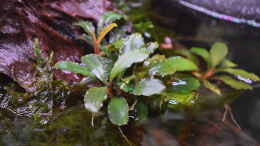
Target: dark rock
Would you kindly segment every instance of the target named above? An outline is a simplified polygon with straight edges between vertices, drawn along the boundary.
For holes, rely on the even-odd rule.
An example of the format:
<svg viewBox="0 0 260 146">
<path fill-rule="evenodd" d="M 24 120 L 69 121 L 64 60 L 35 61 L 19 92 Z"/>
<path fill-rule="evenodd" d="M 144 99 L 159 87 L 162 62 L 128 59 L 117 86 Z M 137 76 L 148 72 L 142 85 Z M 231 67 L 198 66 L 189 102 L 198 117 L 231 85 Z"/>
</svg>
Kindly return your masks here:
<svg viewBox="0 0 260 146">
<path fill-rule="evenodd" d="M 54 51 L 54 63 L 61 60 L 79 61 L 81 56 L 84 54 L 84 48 L 89 45 L 85 44 L 80 44 L 76 41 L 80 34 L 80 30 L 74 26 L 72 24 L 80 19 L 88 19 L 97 22 L 102 14 L 112 8 L 109 1 L 105 0 L 68 0 L 64 1 L 58 0 L 43 0 L 39 1 L 33 0 L 2 0 L 0 7 L 0 73 L 3 73 L 9 76 L 20 84 L 24 88 L 28 91 L 34 91 L 35 87 L 30 87 L 31 83 L 35 81 L 33 64 L 34 54 L 33 45 L 35 37 L 40 40 L 40 44 L 43 56 L 47 56 L 50 52 Z M 79 81 L 80 76 L 71 73 L 67 73 L 59 71 L 55 71 L 55 77 L 58 79 L 62 79 L 71 82 Z M 92 50 L 88 48 L 88 53 Z"/>
</svg>

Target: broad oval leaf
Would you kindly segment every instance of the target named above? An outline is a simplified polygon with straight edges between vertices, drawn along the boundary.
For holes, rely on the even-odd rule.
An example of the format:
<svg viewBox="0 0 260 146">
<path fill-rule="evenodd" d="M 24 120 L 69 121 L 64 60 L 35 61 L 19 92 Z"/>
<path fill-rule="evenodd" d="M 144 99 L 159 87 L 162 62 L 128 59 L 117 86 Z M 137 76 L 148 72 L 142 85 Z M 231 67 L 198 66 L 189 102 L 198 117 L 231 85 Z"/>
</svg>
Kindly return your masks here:
<svg viewBox="0 0 260 146">
<path fill-rule="evenodd" d="M 236 76 L 241 77 L 245 79 L 248 79 L 254 81 L 259 81 L 260 79 L 258 76 L 253 73 L 250 73 L 244 70 L 240 69 L 235 69 L 230 68 L 226 69 L 223 69 L 218 72 L 226 72 Z"/>
<path fill-rule="evenodd" d="M 215 85 L 211 83 L 207 80 L 203 80 L 203 83 L 206 88 L 219 95 L 222 95 L 221 90 Z"/>
<path fill-rule="evenodd" d="M 95 78 L 95 75 L 90 72 L 86 67 L 74 62 L 68 61 L 62 61 L 60 62 L 59 62 L 55 64 L 55 68 L 67 71 L 74 73 L 82 74 L 82 75 L 90 77 Z"/>
<path fill-rule="evenodd" d="M 188 78 L 183 78 L 183 79 L 172 82 L 172 86 L 173 87 L 169 88 L 173 90 L 173 92 L 183 93 L 183 94 L 192 92 L 193 91 L 197 90 L 200 86 L 200 81 L 193 77 L 186 77 Z"/>
<path fill-rule="evenodd" d="M 172 57 L 165 60 L 160 63 L 149 70 L 150 74 L 153 75 L 160 75 L 162 76 L 169 75 L 173 74 L 178 71 L 193 71 L 198 69 L 198 68 L 193 62 L 189 60 L 179 56 L 174 56 L 176 57 Z"/>
<path fill-rule="evenodd" d="M 206 49 L 202 48 L 194 48 L 196 47 L 192 48 L 191 49 L 190 51 L 195 54 L 201 57 L 208 63 L 209 63 L 209 59 L 210 55 L 208 51 Z"/>
<path fill-rule="evenodd" d="M 135 33 L 131 35 L 124 39 L 123 40 L 123 45 L 121 50 L 121 54 L 127 53 L 127 52 L 142 48 L 145 46 L 144 38 L 143 38 L 141 34 L 137 33 Z"/>
<path fill-rule="evenodd" d="M 85 108 L 91 112 L 95 113 L 99 112 L 99 111 L 102 107 L 103 106 L 103 102 L 107 99 L 107 88 L 105 87 L 92 87 L 94 88 L 90 88 L 86 93 L 84 97 L 84 104 Z"/>
<path fill-rule="evenodd" d="M 231 77 L 223 75 L 221 76 L 216 77 L 216 79 L 220 80 L 231 87 L 238 90 L 250 90 L 252 89 L 252 85 L 251 87 L 250 85 L 245 83 L 241 81 L 236 80 Z"/>
<path fill-rule="evenodd" d="M 86 66 L 86 68 L 100 80 L 104 82 L 107 82 L 108 78 L 109 71 L 111 70 L 111 66 L 112 62 L 110 59 L 93 54 L 89 54 L 82 57 L 81 58 L 82 64 L 83 62 Z"/>
<path fill-rule="evenodd" d="M 157 64 L 161 62 L 166 59 L 165 55 L 164 55 L 157 54 L 153 56 L 148 59 L 144 62 L 144 65 L 148 67 L 152 67 Z"/>
<path fill-rule="evenodd" d="M 127 102 L 125 98 L 119 98 L 113 97 L 115 98 L 112 98 L 108 106 L 108 113 L 110 121 L 114 124 L 118 126 L 126 125 L 128 122 L 128 117 L 129 107 Z"/>
<path fill-rule="evenodd" d="M 150 54 L 154 52 L 154 51 L 158 46 L 158 44 L 156 43 L 150 43 L 149 47 L 136 49 L 135 50 L 131 50 L 127 52 L 120 56 L 114 65 L 110 74 L 110 81 L 111 81 L 117 76 L 128 68 L 132 66 L 132 64 L 136 63 L 141 62 L 148 58 Z"/>
<path fill-rule="evenodd" d="M 135 88 L 134 93 L 136 95 L 150 96 L 155 94 L 159 94 L 166 88 L 164 84 L 158 79 L 144 79 L 138 83 Z"/>
<path fill-rule="evenodd" d="M 227 56 L 228 52 L 228 48 L 226 44 L 218 42 L 218 43 L 213 44 L 213 45 L 210 51 L 211 63 L 211 67 L 213 67 L 213 68 L 220 64 L 225 58 Z"/>
<path fill-rule="evenodd" d="M 171 101 L 175 101 L 174 104 L 179 104 L 180 102 L 180 104 L 189 106 L 195 103 L 196 99 L 198 95 L 197 93 L 193 92 L 185 93 L 169 92 L 164 92 L 162 95 L 164 96 L 164 100 L 170 102 L 171 105 Z"/>
</svg>

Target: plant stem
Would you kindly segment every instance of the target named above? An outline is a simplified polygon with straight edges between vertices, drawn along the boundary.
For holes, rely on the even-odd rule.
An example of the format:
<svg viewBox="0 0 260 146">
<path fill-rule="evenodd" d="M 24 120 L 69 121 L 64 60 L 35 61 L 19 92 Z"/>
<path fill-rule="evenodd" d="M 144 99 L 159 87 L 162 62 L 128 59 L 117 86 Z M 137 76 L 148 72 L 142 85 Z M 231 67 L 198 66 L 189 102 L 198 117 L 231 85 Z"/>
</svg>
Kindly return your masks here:
<svg viewBox="0 0 260 146">
<path fill-rule="evenodd" d="M 215 72 L 215 70 L 211 68 L 211 69 L 208 70 L 202 77 L 203 79 L 207 79 L 212 76 Z"/>
<path fill-rule="evenodd" d="M 101 52 L 100 49 L 99 44 L 97 40 L 96 36 L 93 32 L 92 34 L 93 43 L 94 51 L 95 54 L 99 54 Z"/>
</svg>

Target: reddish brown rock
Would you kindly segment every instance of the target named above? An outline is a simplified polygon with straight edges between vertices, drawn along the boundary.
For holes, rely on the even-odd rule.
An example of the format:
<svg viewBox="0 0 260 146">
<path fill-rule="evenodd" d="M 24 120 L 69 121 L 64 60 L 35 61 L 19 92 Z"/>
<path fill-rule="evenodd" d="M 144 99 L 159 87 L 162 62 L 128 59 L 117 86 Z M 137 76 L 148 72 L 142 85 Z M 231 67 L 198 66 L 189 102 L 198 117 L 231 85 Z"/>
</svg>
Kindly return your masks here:
<svg viewBox="0 0 260 146">
<path fill-rule="evenodd" d="M 76 41 L 81 32 L 76 28 L 72 24 L 80 19 L 84 19 L 93 20 L 93 22 L 97 22 L 103 13 L 111 9 L 111 5 L 109 1 L 105 0 L 38 0 L 2 0 L 0 7 L 0 73 L 3 73 L 9 76 L 17 82 L 28 91 L 33 91 L 33 88 L 28 89 L 28 84 L 32 83 L 35 79 L 32 65 L 34 57 L 33 45 L 33 41 L 36 37 L 40 40 L 40 44 L 42 51 L 42 55 L 45 56 L 53 51 L 54 53 L 54 62 L 63 60 L 80 61 L 80 56 L 84 55 L 83 49 L 90 50 L 87 52 L 92 52 L 91 48 L 86 48 L 87 44 L 80 44 Z M 55 76 L 57 79 L 61 79 L 72 82 L 77 81 L 81 78 L 74 74 L 59 71 L 55 71 Z"/>
</svg>

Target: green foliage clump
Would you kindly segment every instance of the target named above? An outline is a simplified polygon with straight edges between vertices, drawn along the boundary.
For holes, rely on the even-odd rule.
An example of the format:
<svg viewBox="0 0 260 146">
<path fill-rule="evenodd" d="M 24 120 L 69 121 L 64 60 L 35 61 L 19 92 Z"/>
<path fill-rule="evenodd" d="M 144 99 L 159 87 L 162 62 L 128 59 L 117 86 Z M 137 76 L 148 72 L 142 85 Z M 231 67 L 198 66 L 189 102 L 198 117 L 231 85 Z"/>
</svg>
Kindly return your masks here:
<svg viewBox="0 0 260 146">
<path fill-rule="evenodd" d="M 147 100 L 159 100 L 162 104 L 173 100 L 186 106 L 194 104 L 199 94 L 199 90 L 202 84 L 216 94 L 221 95 L 221 90 L 218 86 L 223 83 L 237 90 L 252 89 L 251 85 L 252 81 L 260 81 L 259 77 L 254 74 L 236 68 L 236 64 L 227 59 L 228 49 L 226 45 L 222 43 L 215 43 L 212 47 L 210 51 L 202 48 L 195 48 L 179 50 L 172 50 L 173 55 L 163 54 L 160 50 L 157 42 L 145 43 L 144 39 L 141 34 L 137 33 L 121 35 L 116 39 L 111 39 L 105 38 L 117 24 L 113 22 L 124 17 L 119 14 L 108 12 L 102 19 L 97 26 L 97 30 L 91 22 L 82 21 L 76 24 L 82 28 L 86 33 L 83 37 L 86 41 L 90 41 L 94 49 L 94 54 L 89 54 L 81 57 L 81 63 L 66 61 L 58 62 L 55 66 L 56 68 L 80 74 L 96 80 L 99 84 L 87 90 L 85 95 L 84 102 L 85 108 L 95 115 L 102 111 L 106 110 L 109 118 L 112 123 L 118 126 L 126 125 L 129 120 L 129 113 L 133 110 L 137 111 L 137 115 L 138 119 L 145 119 L 145 115 L 148 115 L 147 105 L 142 103 L 142 98 L 147 98 Z"/>
</svg>

